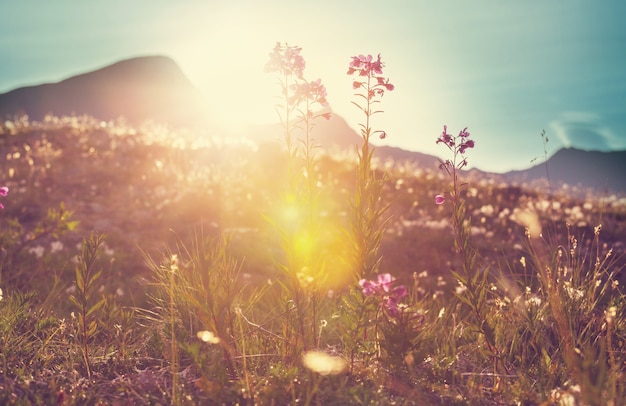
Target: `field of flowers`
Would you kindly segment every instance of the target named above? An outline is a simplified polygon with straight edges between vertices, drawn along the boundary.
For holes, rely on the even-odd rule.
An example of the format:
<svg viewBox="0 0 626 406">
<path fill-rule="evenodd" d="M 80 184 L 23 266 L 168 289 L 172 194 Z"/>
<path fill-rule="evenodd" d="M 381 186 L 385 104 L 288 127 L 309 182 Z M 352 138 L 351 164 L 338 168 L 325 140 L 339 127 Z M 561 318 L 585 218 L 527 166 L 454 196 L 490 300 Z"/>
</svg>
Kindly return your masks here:
<svg viewBox="0 0 626 406">
<path fill-rule="evenodd" d="M 474 147 L 480 148 L 480 136 L 463 129 L 455 135 L 445 127 L 432 137 L 449 156 L 439 170 L 420 167 L 418 162 L 376 162 L 370 140 L 389 136 L 373 126 L 385 93 L 394 91 L 379 55 L 351 57 L 347 73 L 352 76 L 356 107 L 363 112 L 362 143 L 351 158 L 330 154 L 315 143 L 315 122 L 327 118 L 317 112 L 327 104 L 322 81 L 306 81 L 300 48 L 277 44 L 270 55 L 267 72 L 278 77 L 283 104 L 277 108 L 284 130 L 275 143 L 259 145 L 149 124 L 134 129 L 122 121 L 102 122 L 89 117 L 49 117 L 38 123 L 19 116 L 0 125 L 0 404 L 337 404 L 622 405 L 626 400 L 626 332 L 625 273 L 626 196 L 598 196 L 585 201 L 528 186 L 511 186 L 464 170 Z"/>
</svg>

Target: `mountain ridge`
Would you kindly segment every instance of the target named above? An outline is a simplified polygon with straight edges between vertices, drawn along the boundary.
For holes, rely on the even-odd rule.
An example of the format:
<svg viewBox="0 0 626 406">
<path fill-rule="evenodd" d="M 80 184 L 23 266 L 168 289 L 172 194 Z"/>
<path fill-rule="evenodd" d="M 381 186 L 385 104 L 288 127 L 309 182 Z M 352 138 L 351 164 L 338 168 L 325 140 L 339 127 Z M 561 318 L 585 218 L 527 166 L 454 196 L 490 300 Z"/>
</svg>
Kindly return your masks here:
<svg viewBox="0 0 626 406">
<path fill-rule="evenodd" d="M 86 114 L 99 119 L 109 120 L 123 117 L 133 124 L 140 124 L 145 121 L 152 120 L 179 126 L 192 122 L 201 122 L 207 119 L 202 94 L 193 85 L 171 58 L 159 55 L 138 57 L 120 61 L 92 71 L 72 76 L 58 82 L 22 87 L 0 94 L 0 117 L 25 114 L 34 120 L 41 120 L 46 114 L 59 115 Z"/>
</svg>

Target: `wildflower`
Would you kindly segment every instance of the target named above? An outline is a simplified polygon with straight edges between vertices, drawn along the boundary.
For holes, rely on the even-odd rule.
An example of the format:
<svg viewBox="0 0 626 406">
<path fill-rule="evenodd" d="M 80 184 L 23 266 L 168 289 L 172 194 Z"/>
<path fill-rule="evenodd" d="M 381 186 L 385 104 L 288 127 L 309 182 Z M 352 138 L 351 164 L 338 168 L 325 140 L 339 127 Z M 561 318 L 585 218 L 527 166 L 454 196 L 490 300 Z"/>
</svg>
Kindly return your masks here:
<svg viewBox="0 0 626 406">
<path fill-rule="evenodd" d="M 467 286 L 459 282 L 459 286 L 455 287 L 455 293 L 458 295 L 462 295 L 466 290 L 467 292 Z"/>
<path fill-rule="evenodd" d="M 177 254 L 173 254 L 170 259 L 170 271 L 173 273 L 178 273 L 179 271 L 179 261 L 178 256 Z"/>
<path fill-rule="evenodd" d="M 459 152 L 460 154 L 464 154 L 467 148 L 473 148 L 475 145 L 473 140 L 467 140 L 459 145 Z"/>
<path fill-rule="evenodd" d="M 366 79 L 355 79 L 352 84 L 354 90 L 364 89 L 358 95 L 364 98 L 367 102 L 365 106 L 355 103 L 367 116 L 375 113 L 371 111 L 371 103 L 374 103 L 373 99 L 377 97 L 382 97 L 386 91 L 393 91 L 395 87 L 389 80 L 383 76 L 383 69 L 384 65 L 379 54 L 376 59 L 371 55 L 364 56 L 364 55 L 353 56 L 346 74 L 351 75 L 357 74 L 359 78 L 368 78 Z M 379 131 L 379 139 L 385 139 L 388 135 L 383 131 Z"/>
<path fill-rule="evenodd" d="M 54 241 L 52 242 L 51 243 L 51 247 L 50 252 L 53 253 L 58 252 L 63 250 L 63 243 L 60 241 Z"/>
<path fill-rule="evenodd" d="M 396 318 L 400 317 L 400 311 L 398 307 L 400 301 L 398 297 L 391 295 L 393 296 L 388 296 L 386 300 L 386 307 L 385 309 L 390 316 Z"/>
<path fill-rule="evenodd" d="M 361 279 L 359 282 L 360 287 L 361 285 L 363 295 L 366 296 L 371 296 L 375 294 L 377 290 L 377 285 L 373 282 L 365 279 Z"/>
<path fill-rule="evenodd" d="M 438 205 L 440 205 L 444 203 L 446 199 L 445 198 L 443 195 L 436 195 L 435 198 L 435 203 Z"/>
<path fill-rule="evenodd" d="M 594 235 L 598 236 L 600 233 L 602 227 L 601 223 L 600 225 L 594 227 Z"/>
<path fill-rule="evenodd" d="M 542 302 L 541 300 L 542 299 L 537 296 L 535 296 L 533 295 L 525 301 L 526 306 L 529 307 L 534 307 L 538 308 L 540 307 Z"/>
<path fill-rule="evenodd" d="M 270 59 L 265 67 L 265 72 L 277 72 L 284 75 L 294 75 L 300 78 L 303 76 L 303 71 L 305 67 L 305 60 L 300 54 L 302 48 L 294 46 L 289 46 L 286 42 L 284 45 L 279 42 L 277 42 L 273 50 L 270 54 Z"/>
<path fill-rule="evenodd" d="M 212 344 L 218 344 L 220 341 L 219 337 L 217 337 L 214 333 L 204 330 L 206 331 L 198 331 L 197 336 L 201 341 L 206 342 Z"/>
<path fill-rule="evenodd" d="M 405 286 L 401 285 L 393 289 L 391 296 L 387 296 L 386 303 L 386 310 L 389 315 L 396 318 L 400 316 L 400 312 L 399 307 L 400 301 L 407 293 Z"/>
<path fill-rule="evenodd" d="M 605 317 L 606 321 L 608 324 L 612 324 L 614 319 L 615 318 L 617 314 L 617 310 L 616 306 L 612 306 L 607 310 L 605 312 Z M 1 294 L 1 289 L 0 292 Z M 1 300 L 1 296 L 0 298 Z"/>
<path fill-rule="evenodd" d="M 9 191 L 8 187 L 4 186 L 2 187 L 0 187 L 0 196 L 6 197 L 8 195 L 8 191 Z M 1 202 L 0 205 L 0 209 L 4 209 L 4 206 Z"/>
<path fill-rule="evenodd" d="M 341 373 L 347 368 L 347 363 L 342 357 L 333 356 L 321 351 L 312 350 L 305 353 L 302 358 L 304 366 L 312 371 L 324 376 L 331 375 L 336 375 Z"/>
<path fill-rule="evenodd" d="M 389 288 L 391 284 L 395 279 L 388 273 L 382 274 L 377 276 L 377 281 L 372 281 L 364 279 L 359 280 L 359 284 L 362 289 L 362 293 L 366 296 L 370 296 L 380 294 L 384 292 L 389 292 Z"/>
<path fill-rule="evenodd" d="M 436 144 L 443 143 L 452 148 L 455 144 L 455 142 L 450 134 L 447 133 L 447 125 L 444 125 L 442 135 L 437 139 Z"/>
<path fill-rule="evenodd" d="M 379 297 L 384 308 L 389 315 L 393 317 L 399 317 L 400 313 L 399 306 L 401 299 L 407 295 L 407 288 L 403 285 L 396 286 L 392 290 L 391 286 L 395 279 L 391 274 L 386 273 L 378 275 L 377 280 L 373 281 L 362 279 L 359 282 L 364 296 L 377 296 Z"/>
<path fill-rule="evenodd" d="M 467 130 L 467 127 L 460 131 L 458 136 L 454 137 L 447 132 L 447 125 L 444 124 L 442 133 L 436 141 L 436 144 L 442 143 L 446 145 L 449 149 L 462 155 L 465 154 L 466 150 L 469 149 L 474 148 L 475 144 L 474 140 L 469 139 L 470 134 Z M 466 162 L 463 159 L 460 164 L 461 166 L 465 166 Z"/>
<path fill-rule="evenodd" d="M 395 89 L 395 87 L 393 84 L 389 83 L 389 78 L 377 77 L 377 80 L 378 84 L 384 86 L 387 90 L 391 91 Z"/>
<path fill-rule="evenodd" d="M 321 83 L 321 79 L 317 79 L 316 81 L 310 82 L 306 82 L 306 81 L 293 84 L 289 87 L 292 91 L 292 95 L 290 99 L 290 104 L 295 105 L 306 100 L 311 104 L 318 103 L 323 107 L 328 106 L 326 87 Z"/>
<path fill-rule="evenodd" d="M 29 248 L 28 253 L 33 254 L 38 258 L 41 258 L 43 255 L 45 251 L 45 249 L 43 246 L 39 245 L 37 245 L 37 246 Z"/>
<path fill-rule="evenodd" d="M 391 284 L 395 279 L 389 273 L 385 273 L 385 274 L 378 275 L 378 282 L 379 284 L 385 292 L 389 292 L 389 289 Z"/>
<path fill-rule="evenodd" d="M 373 73 L 379 75 L 383 75 L 382 68 L 384 65 L 381 60 L 380 53 L 375 62 L 372 55 L 366 55 L 368 56 L 361 55 L 352 57 L 352 61 L 350 62 L 349 67 L 348 74 L 350 75 L 358 72 L 360 76 L 369 76 Z"/>
</svg>

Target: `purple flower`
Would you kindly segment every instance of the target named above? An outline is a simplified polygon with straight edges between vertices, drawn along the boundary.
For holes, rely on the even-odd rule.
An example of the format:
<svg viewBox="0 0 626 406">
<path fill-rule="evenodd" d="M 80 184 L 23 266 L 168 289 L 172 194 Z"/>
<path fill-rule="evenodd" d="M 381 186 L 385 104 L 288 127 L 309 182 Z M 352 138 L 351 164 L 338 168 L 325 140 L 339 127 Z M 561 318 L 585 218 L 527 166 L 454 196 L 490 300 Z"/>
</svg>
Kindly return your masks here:
<svg viewBox="0 0 626 406">
<path fill-rule="evenodd" d="M 302 82 L 290 85 L 290 88 L 293 94 L 289 101 L 291 105 L 295 105 L 306 100 L 311 104 L 318 103 L 324 107 L 328 106 L 326 87 L 322 84 L 320 78 L 312 82 Z"/>
<path fill-rule="evenodd" d="M 407 289 L 403 284 L 392 288 L 391 286 L 396 279 L 389 273 L 379 274 L 374 282 L 366 279 L 361 279 L 359 282 L 364 296 L 376 296 L 379 298 L 381 306 L 389 316 L 396 318 L 400 316 L 399 306 L 401 299 L 407 295 Z"/>
<path fill-rule="evenodd" d="M 377 293 L 378 287 L 376 283 L 365 279 L 361 279 L 359 282 L 360 287 L 361 285 L 363 295 L 366 296 L 371 296 Z"/>
<path fill-rule="evenodd" d="M 459 136 L 461 138 L 466 138 L 470 136 L 470 134 L 467 130 L 467 127 L 464 128 L 464 129 L 460 131 Z"/>
<path fill-rule="evenodd" d="M 392 276 L 391 274 L 387 273 L 383 274 L 378 275 L 378 284 L 384 291 L 385 292 L 389 292 L 391 283 L 395 280 Z"/>
<path fill-rule="evenodd" d="M 470 149 L 474 147 L 475 145 L 474 141 L 472 140 L 465 140 L 459 147 L 459 152 L 460 154 L 464 154 L 466 150 L 466 149 Z"/>
<path fill-rule="evenodd" d="M 407 290 L 405 286 L 403 285 L 398 285 L 400 286 L 396 286 L 393 290 L 393 296 L 399 299 L 405 297 L 407 294 Z"/>
<path fill-rule="evenodd" d="M 286 75 L 294 75 L 300 78 L 302 77 L 305 66 L 304 58 L 300 55 L 301 47 L 291 46 L 287 44 L 276 43 L 272 53 L 270 55 L 270 59 L 265 67 L 265 72 L 277 72 Z"/>
<path fill-rule="evenodd" d="M 443 131 L 441 135 L 438 139 L 437 138 L 436 144 L 443 143 L 452 148 L 455 144 L 454 138 L 449 134 L 447 132 L 447 125 L 443 125 Z"/>
<path fill-rule="evenodd" d="M 4 186 L 2 187 L 0 187 L 0 196 L 6 197 L 8 195 L 8 191 L 9 191 L 8 187 Z M 1 202 L 0 205 L 0 210 L 4 209 L 4 206 Z"/>
<path fill-rule="evenodd" d="M 436 195 L 435 198 L 435 203 L 438 205 L 440 205 L 444 203 L 446 199 L 445 198 L 443 195 Z"/>
<path fill-rule="evenodd" d="M 399 300 L 397 297 L 393 296 L 389 296 L 387 299 L 386 304 L 386 310 L 387 312 L 391 317 L 398 318 L 400 314 L 400 312 L 398 308 Z"/>
</svg>

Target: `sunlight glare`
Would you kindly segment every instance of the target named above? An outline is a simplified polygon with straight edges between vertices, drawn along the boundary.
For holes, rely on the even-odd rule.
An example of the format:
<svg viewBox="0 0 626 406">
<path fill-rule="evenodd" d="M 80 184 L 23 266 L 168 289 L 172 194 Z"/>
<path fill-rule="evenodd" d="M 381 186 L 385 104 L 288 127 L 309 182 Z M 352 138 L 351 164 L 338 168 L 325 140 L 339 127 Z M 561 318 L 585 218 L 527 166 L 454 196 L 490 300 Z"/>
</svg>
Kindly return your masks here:
<svg viewBox="0 0 626 406">
<path fill-rule="evenodd" d="M 217 18 L 198 39 L 196 43 L 190 43 L 182 52 L 184 56 L 181 61 L 193 82 L 202 92 L 207 100 L 208 113 L 220 128 L 231 131 L 241 130 L 252 124 L 276 122 L 277 118 L 274 108 L 276 89 L 274 78 L 265 73 L 263 69 L 276 39 L 270 37 L 265 33 L 259 20 L 246 14 L 246 9 L 241 9 L 239 19 L 244 21 L 236 25 L 229 24 L 230 18 Z"/>
</svg>

